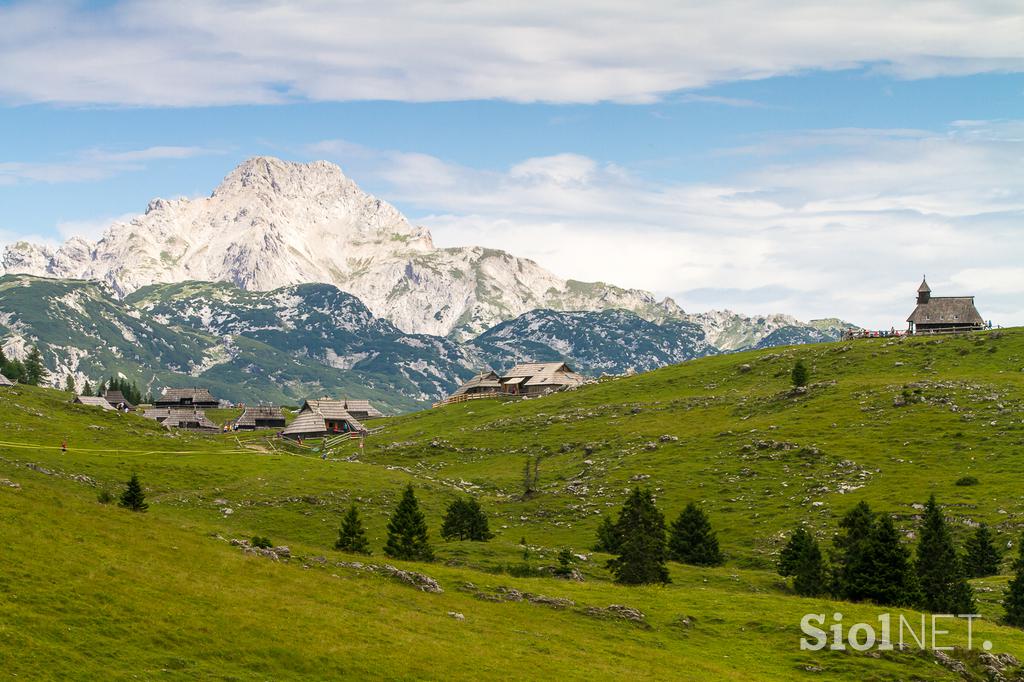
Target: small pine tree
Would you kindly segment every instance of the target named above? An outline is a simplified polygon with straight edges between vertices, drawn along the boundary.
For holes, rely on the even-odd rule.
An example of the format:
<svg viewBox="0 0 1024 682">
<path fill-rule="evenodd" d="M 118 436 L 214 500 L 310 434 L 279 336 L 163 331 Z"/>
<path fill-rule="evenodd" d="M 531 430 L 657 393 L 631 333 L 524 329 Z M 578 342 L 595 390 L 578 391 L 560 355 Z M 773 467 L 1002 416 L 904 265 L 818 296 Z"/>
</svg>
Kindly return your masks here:
<svg viewBox="0 0 1024 682">
<path fill-rule="evenodd" d="M 828 584 L 827 576 L 820 546 L 814 538 L 810 538 L 810 543 L 806 545 L 794 568 L 794 577 L 793 586 L 796 593 L 801 596 L 820 596 L 826 593 Z"/>
<path fill-rule="evenodd" d="M 461 540 L 467 539 L 469 535 L 469 528 L 468 511 L 466 505 L 466 501 L 462 498 L 457 498 L 448 505 L 442 524 L 442 527 L 440 532 L 443 539 L 448 540 L 456 539 Z"/>
<path fill-rule="evenodd" d="M 837 597 L 852 601 L 859 601 L 869 598 L 871 593 L 868 548 L 870 537 L 875 524 L 875 516 L 866 502 L 861 501 L 842 518 L 839 525 L 840 531 L 832 542 L 836 552 L 832 591 Z"/>
<path fill-rule="evenodd" d="M 65 391 L 70 393 L 75 394 L 77 390 L 76 384 L 73 375 L 67 375 L 65 382 Z"/>
<path fill-rule="evenodd" d="M 43 363 L 42 356 L 37 346 L 33 346 L 25 359 L 22 373 L 23 375 L 22 382 L 31 385 L 40 385 L 46 378 L 47 372 Z"/>
<path fill-rule="evenodd" d="M 335 548 L 346 552 L 370 555 L 371 551 L 364 527 L 355 504 L 352 504 L 342 521 L 338 538 L 335 544 Z"/>
<path fill-rule="evenodd" d="M 720 566 L 724 561 L 715 533 L 706 514 L 693 503 L 689 503 L 672 524 L 668 544 L 669 558 L 682 563 L 701 566 Z"/>
<path fill-rule="evenodd" d="M 597 531 L 597 540 L 592 550 L 596 551 L 613 554 L 619 553 L 620 541 L 616 529 L 616 525 L 612 520 L 610 516 L 604 515 Z"/>
<path fill-rule="evenodd" d="M 935 613 L 965 614 L 973 612 L 973 592 L 967 580 L 940 507 L 932 494 L 926 506 L 919 534 L 920 539 L 917 548 L 916 568 L 921 594 L 921 608 Z"/>
<path fill-rule="evenodd" d="M 807 385 L 809 378 L 809 372 L 806 366 L 802 360 L 797 360 L 793 367 L 791 375 L 792 383 L 794 387 L 803 387 Z"/>
<path fill-rule="evenodd" d="M 1003 622 L 1016 627 L 1024 627 L 1024 535 L 1022 535 L 1018 543 L 1019 555 L 1013 566 L 1015 574 L 1004 593 L 1003 605 L 1005 613 Z"/>
<path fill-rule="evenodd" d="M 803 526 L 799 526 L 792 533 L 789 540 L 780 555 L 777 571 L 780 576 L 785 577 L 795 576 L 798 565 L 810 546 L 814 541 L 812 536 Z"/>
<path fill-rule="evenodd" d="M 82 394 L 84 396 L 93 396 L 93 390 L 90 383 L 87 378 L 84 383 Z"/>
<path fill-rule="evenodd" d="M 145 512 L 149 505 L 145 501 L 145 495 L 137 474 L 133 473 L 119 499 L 119 506 L 138 512 Z"/>
<path fill-rule="evenodd" d="M 487 515 L 482 509 L 478 501 L 471 497 L 466 500 L 465 506 L 468 525 L 468 538 L 473 541 L 485 542 L 494 537 L 489 528 L 489 523 Z"/>
<path fill-rule="evenodd" d="M 569 577 L 573 575 L 575 559 L 570 548 L 564 548 L 559 551 L 557 558 L 560 565 L 553 570 L 554 575 L 561 577 Z"/>
<path fill-rule="evenodd" d="M 998 573 L 1001 556 L 995 545 L 993 535 L 986 524 L 981 523 L 974 533 L 968 539 L 965 544 L 965 551 L 964 564 L 968 577 L 978 578 L 991 576 Z"/>
<path fill-rule="evenodd" d="M 900 537 L 891 518 L 887 515 L 882 515 L 877 518 L 868 542 L 865 565 L 868 572 L 863 581 L 867 591 L 866 598 L 877 604 L 899 606 L 911 606 L 919 601 L 919 594 L 909 550 L 901 542 Z"/>
<path fill-rule="evenodd" d="M 638 486 L 631 493 L 624 503 L 616 525 L 616 536 L 620 539 L 617 557 L 609 561 L 608 565 L 618 583 L 625 584 L 665 583 L 670 582 L 666 565 L 666 545 L 664 516 L 657 508 L 650 490 L 641 490 Z"/>
<path fill-rule="evenodd" d="M 429 541 L 427 525 L 424 516 L 420 510 L 411 483 L 406 488 L 401 499 L 388 524 L 388 536 L 384 551 L 387 556 L 398 559 L 425 561 L 432 561 L 434 557 Z"/>
</svg>

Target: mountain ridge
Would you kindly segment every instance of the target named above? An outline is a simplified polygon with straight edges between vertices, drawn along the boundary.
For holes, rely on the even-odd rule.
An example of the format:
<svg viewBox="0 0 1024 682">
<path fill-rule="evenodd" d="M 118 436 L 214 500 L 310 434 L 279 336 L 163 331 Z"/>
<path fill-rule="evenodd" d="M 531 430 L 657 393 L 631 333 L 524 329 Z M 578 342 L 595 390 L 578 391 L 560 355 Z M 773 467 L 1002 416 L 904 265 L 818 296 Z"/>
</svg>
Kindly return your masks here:
<svg viewBox="0 0 1024 682">
<path fill-rule="evenodd" d="M 55 250 L 21 241 L 5 247 L 0 273 L 103 281 L 121 298 L 149 284 L 189 281 L 226 281 L 248 290 L 267 291 L 290 285 L 314 282 L 331 284 L 361 300 L 377 317 L 386 318 L 405 333 L 423 333 L 466 341 L 501 323 L 538 308 L 568 311 L 624 309 L 655 323 L 673 319 L 699 323 L 717 348 L 729 350 L 750 346 L 785 324 L 769 315 L 762 319 L 718 311 L 689 315 L 670 298 L 657 299 L 651 292 L 561 278 L 532 261 L 499 250 L 476 246 L 437 248 L 427 227 L 413 225 L 397 208 L 361 190 L 337 165 L 324 161 L 297 163 L 269 157 L 252 157 L 233 169 L 207 198 L 152 199 L 141 216 L 113 223 L 95 243 L 74 236 Z"/>
</svg>

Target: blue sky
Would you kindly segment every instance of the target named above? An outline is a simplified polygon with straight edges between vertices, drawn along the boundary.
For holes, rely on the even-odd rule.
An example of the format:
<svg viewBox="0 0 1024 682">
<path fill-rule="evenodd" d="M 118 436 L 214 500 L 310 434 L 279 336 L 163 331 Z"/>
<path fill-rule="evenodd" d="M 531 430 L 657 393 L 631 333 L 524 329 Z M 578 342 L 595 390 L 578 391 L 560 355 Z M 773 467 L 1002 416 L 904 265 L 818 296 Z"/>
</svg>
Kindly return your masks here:
<svg viewBox="0 0 1024 682">
<path fill-rule="evenodd" d="M 643 13 L 597 2 L 554 8 L 526 3 L 516 10 L 435 3 L 0 3 L 0 243 L 23 238 L 55 244 L 74 233 L 96 238 L 111 221 L 143 210 L 152 196 L 206 196 L 239 161 L 254 155 L 337 162 L 358 183 L 431 229 L 439 245 L 478 243 L 531 257 L 560 275 L 652 289 L 692 310 L 726 307 L 751 313 L 789 312 L 804 318 L 838 315 L 869 326 L 899 325 L 923 271 L 938 294 L 975 293 L 983 313 L 1000 324 L 1024 323 L 1024 247 L 1024 19 L 1010 5 L 951 2 L 941 16 L 921 2 L 903 2 L 897 19 L 886 2 L 841 9 L 809 0 L 786 4 L 748 1 L 738 13 L 732 3 L 647 3 Z"/>
</svg>

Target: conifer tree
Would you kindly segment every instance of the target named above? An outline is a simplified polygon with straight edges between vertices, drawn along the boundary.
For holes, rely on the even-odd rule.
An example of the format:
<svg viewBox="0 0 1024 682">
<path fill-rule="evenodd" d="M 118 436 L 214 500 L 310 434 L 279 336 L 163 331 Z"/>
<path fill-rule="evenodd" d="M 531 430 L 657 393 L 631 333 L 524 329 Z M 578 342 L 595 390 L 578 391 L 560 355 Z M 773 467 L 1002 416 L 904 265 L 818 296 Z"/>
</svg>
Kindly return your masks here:
<svg viewBox="0 0 1024 682">
<path fill-rule="evenodd" d="M 617 582 L 624 584 L 669 583 L 666 559 L 665 521 L 662 514 L 657 508 L 650 490 L 641 490 L 638 486 L 631 493 L 624 503 L 616 525 L 616 536 L 620 539 L 617 557 L 609 561 L 608 565 Z"/>
<path fill-rule="evenodd" d="M 819 544 L 807 530 L 801 526 L 795 529 L 780 556 L 778 573 L 784 577 L 794 576 L 793 586 L 796 593 L 802 596 L 818 596 L 827 592 L 827 581 L 824 562 Z"/>
<path fill-rule="evenodd" d="M 43 363 L 41 354 L 37 346 L 33 346 L 25 359 L 22 374 L 22 382 L 31 385 L 39 385 L 46 378 L 47 372 Z"/>
<path fill-rule="evenodd" d="M 836 551 L 834 576 L 832 590 L 837 597 L 853 601 L 860 601 L 868 598 L 871 593 L 870 580 L 870 568 L 868 556 L 868 545 L 875 523 L 875 516 L 866 502 L 861 501 L 843 517 L 839 524 L 840 530 L 833 542 Z"/>
<path fill-rule="evenodd" d="M 424 516 L 420 510 L 411 483 L 406 488 L 388 524 L 388 536 L 384 551 L 387 556 L 398 559 L 425 561 L 432 561 L 434 557 L 429 541 L 427 525 Z"/>
<path fill-rule="evenodd" d="M 794 387 L 803 387 L 807 385 L 809 378 L 809 372 L 803 360 L 797 360 L 792 370 L 791 377 L 792 383 Z"/>
<path fill-rule="evenodd" d="M 76 393 L 77 389 L 73 375 L 67 375 L 65 382 L 65 391 L 74 394 Z"/>
<path fill-rule="evenodd" d="M 612 554 L 618 553 L 620 542 L 617 534 L 615 521 L 614 523 L 609 515 L 604 515 L 597 531 L 597 539 L 593 549 L 595 551 L 604 552 Z"/>
<path fill-rule="evenodd" d="M 926 505 L 919 533 L 919 542 L 917 548 L 916 568 L 921 595 L 921 605 L 923 609 L 936 613 L 965 614 L 973 612 L 973 593 L 964 573 L 961 561 L 957 553 L 940 507 L 932 493 Z"/>
<path fill-rule="evenodd" d="M 1024 627 L 1024 535 L 1022 535 L 1018 543 L 1019 555 L 1014 564 L 1014 578 L 1010 581 L 1004 594 L 1003 605 L 1005 613 L 1003 622 L 1016 627 Z"/>
<path fill-rule="evenodd" d="M 919 601 L 917 584 L 909 549 L 903 545 L 891 517 L 884 514 L 878 517 L 872 530 L 867 547 L 865 566 L 868 572 L 862 583 L 866 588 L 865 598 L 878 604 L 898 606 L 911 606 Z"/>
<path fill-rule="evenodd" d="M 967 540 L 965 544 L 965 554 L 964 558 L 965 570 L 969 577 L 980 578 L 994 575 L 998 573 L 1001 556 L 995 545 L 991 531 L 986 524 L 981 523 L 976 530 Z"/>
<path fill-rule="evenodd" d="M 724 561 L 715 533 L 706 514 L 691 501 L 671 525 L 668 547 L 669 558 L 682 563 L 703 566 L 720 566 Z"/>
<path fill-rule="evenodd" d="M 780 555 L 777 571 L 780 576 L 785 577 L 794 576 L 800 561 L 814 540 L 810 533 L 802 526 L 798 526 L 792 533 L 786 545 Z"/>
<path fill-rule="evenodd" d="M 145 495 L 137 474 L 133 473 L 120 497 L 119 505 L 132 511 L 143 512 L 147 510 L 149 505 L 145 501 Z"/>
<path fill-rule="evenodd" d="M 352 504 L 342 521 L 338 538 L 335 544 L 335 548 L 343 551 L 368 555 L 372 553 L 369 544 L 362 522 L 355 504 Z"/>
<path fill-rule="evenodd" d="M 462 540 L 487 541 L 493 536 L 489 529 L 488 519 L 476 499 L 469 497 L 464 499 L 458 498 L 450 503 L 446 511 L 441 531 L 442 537 L 447 540 L 456 539 Z"/>
<path fill-rule="evenodd" d="M 93 391 L 90 383 L 87 378 L 84 383 L 82 394 L 84 396 L 93 396 Z"/>
</svg>

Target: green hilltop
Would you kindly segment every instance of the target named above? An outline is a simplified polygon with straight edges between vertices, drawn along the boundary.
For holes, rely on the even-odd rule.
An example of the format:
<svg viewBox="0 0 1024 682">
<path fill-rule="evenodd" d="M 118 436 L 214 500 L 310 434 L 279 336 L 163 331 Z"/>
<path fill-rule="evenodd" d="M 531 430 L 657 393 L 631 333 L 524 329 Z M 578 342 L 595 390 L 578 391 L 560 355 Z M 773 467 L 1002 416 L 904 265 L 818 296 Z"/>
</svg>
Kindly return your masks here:
<svg viewBox="0 0 1024 682">
<path fill-rule="evenodd" d="M 842 514 L 861 500 L 891 516 L 908 544 L 927 496 L 935 493 L 960 545 L 975 523 L 987 521 L 1004 553 L 1001 576 L 973 581 L 983 620 L 974 624 L 975 645 L 987 638 L 997 651 L 1024 658 L 1024 632 L 997 624 L 1001 598 L 1024 523 L 1019 457 L 1024 443 L 1024 329 L 945 337 L 867 340 L 781 348 L 711 357 L 528 401 L 479 400 L 382 420 L 383 432 L 338 446 L 326 454 L 270 442 L 263 434 L 205 436 L 168 432 L 139 417 L 72 405 L 68 394 L 32 387 L 0 388 L 0 576 L 5 601 L 0 628 L 0 669 L 21 679 L 244 679 L 431 678 L 864 679 L 986 679 L 977 651 L 952 651 L 967 672 L 955 673 L 928 652 L 800 651 L 800 619 L 804 613 L 844 613 L 845 622 L 874 622 L 878 613 L 897 609 L 795 597 L 773 567 L 791 529 L 803 521 L 826 548 Z M 650 487 L 668 520 L 693 500 L 708 513 L 727 559 L 723 567 L 703 569 L 670 564 L 671 584 L 633 588 L 612 584 L 603 554 L 591 551 L 602 515 L 616 513 L 632 486 Z M 388 517 L 407 483 L 412 483 L 428 521 L 437 562 L 391 562 L 381 555 Z M 466 493 L 478 498 L 497 537 L 486 543 L 440 541 L 439 530 L 445 505 Z M 360 508 L 374 556 L 345 555 L 332 549 L 343 516 L 353 502 Z M 134 471 L 140 475 L 150 506 L 146 515 L 97 502 L 101 490 L 117 494 Z M 291 548 L 287 562 L 246 552 L 227 541 L 256 535 Z M 424 573 L 437 581 L 444 592 L 425 592 L 366 564 Z M 563 548 L 572 549 L 585 582 L 563 580 L 546 574 Z M 811 370 L 807 391 L 793 391 L 789 375 L 798 358 Z M 964 624 L 948 624 L 950 644 L 965 642 Z"/>
</svg>

